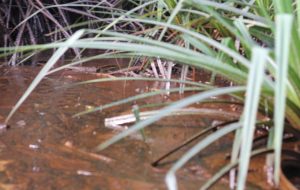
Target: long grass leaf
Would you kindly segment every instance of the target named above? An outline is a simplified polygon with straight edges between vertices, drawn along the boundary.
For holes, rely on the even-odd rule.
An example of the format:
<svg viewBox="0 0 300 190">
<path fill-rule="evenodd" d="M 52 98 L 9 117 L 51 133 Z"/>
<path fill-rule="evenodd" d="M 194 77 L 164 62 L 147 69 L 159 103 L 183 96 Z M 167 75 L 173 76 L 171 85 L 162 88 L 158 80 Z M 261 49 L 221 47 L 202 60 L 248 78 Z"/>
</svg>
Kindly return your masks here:
<svg viewBox="0 0 300 190">
<path fill-rule="evenodd" d="M 287 84 L 287 80 L 289 55 L 290 51 L 291 34 L 293 19 L 292 15 L 288 14 L 276 15 L 275 52 L 276 60 L 276 64 L 278 65 L 278 69 L 276 71 L 275 95 L 274 120 L 274 125 L 275 129 L 274 134 L 274 148 L 275 152 L 274 181 L 277 186 L 279 185 L 279 179 L 281 160 L 281 152 L 283 132 L 284 127 L 285 111 L 286 104 Z"/>
<path fill-rule="evenodd" d="M 264 67 L 267 60 L 268 54 L 268 50 L 258 47 L 254 47 L 252 53 L 252 63 L 249 74 L 248 79 L 246 95 L 245 106 L 242 118 L 243 126 L 242 133 L 242 137 L 240 159 L 237 190 L 243 190 L 245 185 L 249 164 L 252 144 L 253 136 L 254 136 L 255 124 L 257 115 L 257 111 L 261 92 L 262 83 L 264 76 Z"/>
</svg>

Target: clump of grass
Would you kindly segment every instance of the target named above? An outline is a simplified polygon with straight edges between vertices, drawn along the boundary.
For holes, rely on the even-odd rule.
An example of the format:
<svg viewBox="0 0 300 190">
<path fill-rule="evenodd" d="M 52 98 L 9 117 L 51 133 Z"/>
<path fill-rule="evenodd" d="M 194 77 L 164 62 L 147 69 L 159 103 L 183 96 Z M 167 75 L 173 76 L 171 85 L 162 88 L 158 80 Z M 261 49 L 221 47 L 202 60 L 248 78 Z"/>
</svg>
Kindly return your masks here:
<svg viewBox="0 0 300 190">
<path fill-rule="evenodd" d="M 100 29 L 108 24 L 115 16 L 123 13 L 125 11 L 120 7 L 129 8 L 133 4 L 123 1 L 106 0 L 98 1 L 90 1 L 86 0 L 82 1 L 67 0 L 69 1 L 55 0 L 38 1 L 28 0 L 20 0 L 18 1 L 4 1 L 1 3 L 0 16 L 0 25 L 3 39 L 0 40 L 0 44 L 5 47 L 29 45 L 34 45 L 44 43 L 57 42 L 69 38 L 77 30 L 83 27 L 87 27 L 91 29 Z M 29 59 L 33 62 L 35 55 L 39 52 L 32 52 L 28 54 L 21 54 L 24 52 L 19 52 L 19 54 L 15 53 L 7 60 L 7 65 L 15 65 L 23 61 L 24 62 Z M 75 55 L 79 56 L 80 52 L 74 48 Z M 115 29 L 119 30 L 122 27 L 116 24 Z M 131 26 L 126 28 L 134 31 L 134 27 Z M 97 20 L 97 22 L 92 22 L 93 20 Z M 114 9 L 114 13 L 110 11 Z"/>
<path fill-rule="evenodd" d="M 46 74 L 68 67 L 65 66 L 51 70 L 56 61 L 66 52 L 68 48 L 109 50 L 117 52 L 97 56 L 93 58 L 126 57 L 146 57 L 150 59 L 167 59 L 183 65 L 207 70 L 234 82 L 235 86 L 220 88 L 212 86 L 205 91 L 174 103 L 160 110 L 160 114 L 134 124 L 132 127 L 98 146 L 96 150 L 101 150 L 115 143 L 133 132 L 137 131 L 170 114 L 175 110 L 207 99 L 212 96 L 228 94 L 245 101 L 244 111 L 239 121 L 229 125 L 203 139 L 177 161 L 168 173 L 166 179 L 169 189 L 177 189 L 175 173 L 181 167 L 194 155 L 221 137 L 234 131 L 236 136 L 233 142 L 231 162 L 203 186 L 204 190 L 214 183 L 218 178 L 238 164 L 237 189 L 244 189 L 249 165 L 250 157 L 258 153 L 274 151 L 274 156 L 271 163 L 274 168 L 274 173 L 273 177 L 275 185 L 279 186 L 280 163 L 283 131 L 286 122 L 297 130 L 300 130 L 300 81 L 298 73 L 300 66 L 300 58 L 297 54 L 300 50 L 299 29 L 299 13 L 292 5 L 292 1 L 274 0 L 229 1 L 225 2 L 201 0 L 169 0 L 159 1 L 154 0 L 149 2 L 137 1 L 135 8 L 119 15 L 116 19 L 102 29 L 96 30 L 80 30 L 76 32 L 66 41 L 43 45 L 1 49 L 0 51 L 8 50 L 21 51 L 37 49 L 58 48 L 6 119 L 6 123 Z M 254 132 L 258 121 L 256 114 L 266 105 L 268 105 L 268 113 L 260 113 L 267 114 L 274 123 L 271 130 L 275 133 L 270 133 L 268 146 L 259 150 L 251 150 Z M 120 32 L 112 30 L 117 23 L 134 23 L 142 27 L 139 32 L 126 31 Z M 93 112 L 104 108 L 100 107 L 88 112 Z M 132 101 L 127 99 L 117 104 Z M 86 60 L 82 60 L 72 64 L 79 64 Z M 299 6 L 298 0 L 295 6 Z"/>
</svg>

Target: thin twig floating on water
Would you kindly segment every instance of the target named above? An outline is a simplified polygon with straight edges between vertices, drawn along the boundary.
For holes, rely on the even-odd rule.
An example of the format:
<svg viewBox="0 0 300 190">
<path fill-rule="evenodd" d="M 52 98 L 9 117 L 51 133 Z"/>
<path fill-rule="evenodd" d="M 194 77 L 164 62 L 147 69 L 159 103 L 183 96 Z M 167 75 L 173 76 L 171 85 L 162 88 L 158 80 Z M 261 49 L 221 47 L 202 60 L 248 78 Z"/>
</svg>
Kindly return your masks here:
<svg viewBox="0 0 300 190">
<path fill-rule="evenodd" d="M 216 115 L 221 119 L 235 119 L 239 118 L 240 114 L 240 113 L 229 112 L 227 111 L 222 111 L 214 109 L 202 108 L 183 108 L 185 109 L 174 110 L 172 114 L 169 116 L 192 115 L 199 115 L 207 117 L 215 117 Z M 114 126 L 119 126 L 124 124 L 136 122 L 136 118 L 135 118 L 134 114 L 125 114 L 127 115 L 122 115 L 105 119 L 105 127 L 112 128 L 116 127 Z M 159 113 L 159 110 L 155 111 L 150 111 L 140 112 L 140 120 L 144 120 L 150 117 Z"/>
</svg>

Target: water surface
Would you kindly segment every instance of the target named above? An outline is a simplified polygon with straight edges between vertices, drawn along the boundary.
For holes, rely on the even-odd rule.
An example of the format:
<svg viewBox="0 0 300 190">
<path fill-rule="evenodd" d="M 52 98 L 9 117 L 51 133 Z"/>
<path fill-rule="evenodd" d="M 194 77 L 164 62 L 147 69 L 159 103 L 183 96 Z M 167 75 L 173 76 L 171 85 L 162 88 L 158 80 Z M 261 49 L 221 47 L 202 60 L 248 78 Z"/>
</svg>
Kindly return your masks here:
<svg viewBox="0 0 300 190">
<path fill-rule="evenodd" d="M 116 190 L 121 189 L 144 190 L 165 189 L 164 176 L 174 161 L 187 150 L 190 146 L 184 148 L 176 154 L 165 160 L 163 165 L 159 167 L 152 167 L 151 163 L 168 151 L 201 130 L 215 122 L 234 118 L 225 118 L 221 115 L 213 117 L 207 115 L 184 117 L 170 117 L 149 127 L 145 130 L 146 142 L 143 141 L 139 133 L 125 139 L 101 152 L 95 152 L 94 149 L 99 143 L 104 142 L 120 131 L 104 127 L 104 119 L 130 112 L 132 105 L 140 105 L 173 101 L 184 97 L 177 94 L 172 96 L 161 95 L 143 100 L 87 115 L 74 119 L 72 115 L 89 108 L 98 106 L 136 94 L 150 91 L 164 86 L 164 84 L 155 82 L 128 81 L 124 82 L 109 82 L 98 84 L 84 85 L 71 88 L 56 88 L 69 83 L 102 77 L 100 74 L 94 74 L 70 71 L 66 71 L 47 76 L 10 121 L 10 129 L 0 130 L 0 189 L 87 189 Z M 219 169 L 230 161 L 226 157 L 230 151 L 232 135 L 217 142 L 198 155 L 182 169 L 177 173 L 180 189 L 198 189 L 205 182 Z M 2 68 L 0 78 L 0 122 L 3 122 L 12 107 L 28 86 L 40 68 L 36 67 L 18 67 L 16 68 Z M 266 177 L 262 167 L 264 157 L 259 157 L 252 162 L 248 185 L 249 189 L 273 189 L 265 183 Z M 238 109 L 231 106 L 204 104 L 195 107 L 223 110 L 233 112 Z M 224 177 L 213 189 L 228 189 L 228 178 Z"/>
</svg>

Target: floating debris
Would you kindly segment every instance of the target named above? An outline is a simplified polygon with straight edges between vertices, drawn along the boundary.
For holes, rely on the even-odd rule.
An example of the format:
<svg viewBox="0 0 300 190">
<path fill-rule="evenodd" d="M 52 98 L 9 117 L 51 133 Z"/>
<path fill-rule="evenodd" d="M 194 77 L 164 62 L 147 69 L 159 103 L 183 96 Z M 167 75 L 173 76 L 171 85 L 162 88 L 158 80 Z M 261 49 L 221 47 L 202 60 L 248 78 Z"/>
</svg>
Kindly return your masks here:
<svg viewBox="0 0 300 190">
<path fill-rule="evenodd" d="M 76 152 L 89 157 L 109 163 L 113 161 L 113 159 L 103 155 L 90 152 L 87 152 L 83 150 L 79 149 L 75 147 L 74 148 L 73 142 L 69 141 L 66 141 L 64 144 L 64 146 L 73 152 Z"/>
<path fill-rule="evenodd" d="M 209 116 L 213 116 L 217 115 L 221 118 L 230 119 L 234 119 L 239 118 L 240 114 L 233 112 L 229 112 L 222 110 L 211 109 L 203 108 L 185 108 L 181 109 L 175 110 L 168 116 L 176 115 L 174 116 L 187 115 L 196 115 Z M 136 122 L 136 117 L 132 114 L 125 114 L 127 115 L 122 115 L 105 119 L 104 123 L 105 127 L 110 128 L 119 128 L 121 125 Z M 161 111 L 157 110 L 159 111 L 150 111 L 140 112 L 140 120 L 144 120 L 159 113 Z"/>
<path fill-rule="evenodd" d="M 27 123 L 23 120 L 18 120 L 20 121 L 16 122 L 17 127 L 24 127 L 26 124 Z"/>
<path fill-rule="evenodd" d="M 93 173 L 88 171 L 82 170 L 77 170 L 77 174 L 80 175 L 87 176 L 91 176 L 92 174 Z"/>
<path fill-rule="evenodd" d="M 38 149 L 39 147 L 39 145 L 34 144 L 30 144 L 29 147 L 31 149 Z"/>
</svg>

